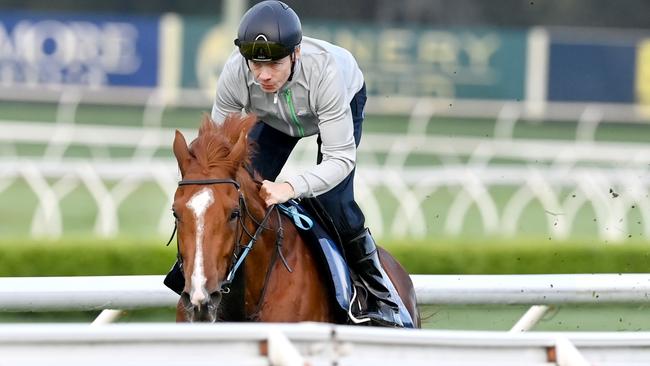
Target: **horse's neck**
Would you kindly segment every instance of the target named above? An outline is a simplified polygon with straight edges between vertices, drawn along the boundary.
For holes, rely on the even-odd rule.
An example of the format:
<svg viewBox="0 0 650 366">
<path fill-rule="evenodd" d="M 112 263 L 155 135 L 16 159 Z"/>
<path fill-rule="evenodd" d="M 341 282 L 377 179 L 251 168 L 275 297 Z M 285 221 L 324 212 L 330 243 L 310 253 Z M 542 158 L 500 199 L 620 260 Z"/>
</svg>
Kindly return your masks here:
<svg viewBox="0 0 650 366">
<path fill-rule="evenodd" d="M 296 276 L 293 281 L 308 283 L 314 288 L 323 288 L 317 299 L 318 303 L 326 290 L 320 274 L 316 271 L 310 271 L 304 272 L 304 267 L 316 266 L 297 229 L 290 220 L 275 209 L 270 215 L 254 246 L 245 262 L 245 285 L 244 296 L 246 317 L 264 321 L 270 319 L 290 319 L 289 315 L 277 318 L 277 314 L 272 314 L 263 305 L 272 297 L 277 295 L 278 287 L 287 283 L 277 282 L 287 280 L 288 270 L 283 263 L 285 257 L 289 268 L 293 269 L 292 276 Z M 258 223 L 262 222 L 266 209 L 266 205 L 259 195 L 258 189 L 250 176 L 247 172 L 237 177 L 244 187 L 250 212 Z M 251 234 L 257 230 L 257 224 L 248 219 L 247 228 Z M 326 317 L 313 317 L 308 319 L 324 321 L 330 319 Z M 277 231 L 282 226 L 282 232 Z"/>
<path fill-rule="evenodd" d="M 244 274 L 244 293 L 245 311 L 248 318 L 253 319 L 259 318 L 262 305 L 267 297 L 266 293 L 271 281 L 270 279 L 275 276 L 280 268 L 281 261 L 278 250 L 282 249 L 283 252 L 290 250 L 292 245 L 288 245 L 278 248 L 277 245 L 279 237 L 278 226 L 278 218 L 279 212 L 275 210 L 270 215 L 268 220 L 264 225 L 265 229 L 263 229 L 255 243 L 245 263 Z"/>
<path fill-rule="evenodd" d="M 279 212 L 272 212 L 269 217 L 266 223 L 262 223 L 266 210 L 266 206 L 264 202 L 260 197 L 257 187 L 247 170 L 239 173 L 237 179 L 241 182 L 245 197 L 247 208 L 253 219 L 249 218 L 245 224 L 249 233 L 253 235 L 258 228 L 258 223 L 263 224 L 266 229 L 262 229 L 259 236 L 253 245 L 253 248 L 245 262 L 245 300 L 248 313 L 254 312 L 260 300 L 260 296 L 265 285 L 266 274 L 272 264 L 278 231 Z"/>
</svg>

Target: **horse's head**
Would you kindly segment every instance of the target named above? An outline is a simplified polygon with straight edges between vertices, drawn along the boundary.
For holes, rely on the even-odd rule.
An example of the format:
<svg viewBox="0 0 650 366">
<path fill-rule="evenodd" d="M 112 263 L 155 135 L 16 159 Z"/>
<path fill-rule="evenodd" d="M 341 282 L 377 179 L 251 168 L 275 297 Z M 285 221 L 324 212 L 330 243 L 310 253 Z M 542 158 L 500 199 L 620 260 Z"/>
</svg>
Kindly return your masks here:
<svg viewBox="0 0 650 366">
<path fill-rule="evenodd" d="M 176 157 L 182 178 L 175 195 L 172 210 L 177 222 L 180 259 L 186 284 L 180 299 L 187 319 L 191 321 L 215 321 L 222 294 L 222 285 L 231 265 L 243 224 L 241 217 L 247 213 L 243 198 L 244 187 L 239 186 L 242 180 L 252 184 L 252 180 L 243 174 L 243 166 L 248 162 L 249 146 L 247 139 L 248 132 L 255 122 L 255 116 L 244 117 L 232 115 L 220 127 L 205 116 L 197 138 L 188 146 L 183 135 L 177 130 L 173 145 L 173 150 Z"/>
</svg>

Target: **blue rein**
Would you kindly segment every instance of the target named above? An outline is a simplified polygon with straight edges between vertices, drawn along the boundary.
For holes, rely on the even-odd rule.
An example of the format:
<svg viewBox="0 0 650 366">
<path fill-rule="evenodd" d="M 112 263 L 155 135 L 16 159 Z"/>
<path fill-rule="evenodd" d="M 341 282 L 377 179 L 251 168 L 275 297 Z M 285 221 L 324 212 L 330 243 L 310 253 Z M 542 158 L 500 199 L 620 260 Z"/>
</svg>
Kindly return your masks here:
<svg viewBox="0 0 650 366">
<path fill-rule="evenodd" d="M 307 216 L 298 212 L 297 208 L 293 206 L 288 207 L 282 204 L 276 204 L 268 207 L 264 217 L 262 221 L 262 225 L 260 225 L 253 236 L 248 243 L 243 249 L 239 257 L 230 270 L 223 283 L 222 284 L 222 288 L 232 283 L 237 270 L 242 264 L 255 243 L 264 223 L 268 220 L 268 218 L 274 207 L 276 207 L 281 211 L 289 215 L 297 227 L 303 230 L 310 230 L 313 226 L 313 221 Z"/>
<path fill-rule="evenodd" d="M 254 244 L 257 240 L 259 235 L 263 229 L 265 224 L 268 220 L 273 209 L 277 205 L 272 205 L 267 208 L 264 217 L 260 224 L 246 246 L 245 245 L 237 260 L 232 266 L 224 281 L 223 281 L 221 285 L 222 289 L 225 288 L 232 283 L 234 277 L 237 270 L 241 265 L 244 261 Z"/>
<path fill-rule="evenodd" d="M 295 206 L 288 206 L 288 207 L 283 204 L 277 204 L 278 208 L 292 219 L 295 225 L 299 228 L 303 230 L 310 230 L 313 226 L 313 220 L 306 215 L 299 213 Z"/>
</svg>

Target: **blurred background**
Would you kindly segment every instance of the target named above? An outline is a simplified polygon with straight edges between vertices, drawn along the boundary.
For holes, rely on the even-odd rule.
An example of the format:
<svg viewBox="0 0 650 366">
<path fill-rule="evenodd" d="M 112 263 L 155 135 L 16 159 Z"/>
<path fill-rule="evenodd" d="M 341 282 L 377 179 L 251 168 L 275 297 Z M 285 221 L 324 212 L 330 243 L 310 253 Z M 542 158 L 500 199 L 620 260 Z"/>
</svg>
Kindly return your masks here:
<svg viewBox="0 0 650 366">
<path fill-rule="evenodd" d="M 351 50 L 363 70 L 370 95 L 358 159 L 356 194 L 372 232 L 414 273 L 545 273 L 646 271 L 650 233 L 650 1 L 566 0 L 562 1 L 474 0 L 331 0 L 326 2 L 287 1 L 302 18 L 305 35 L 325 39 Z M 40 1 L 0 1 L 0 228 L 2 275 L 38 275 L 163 273 L 174 260 L 175 248 L 163 246 L 172 229 L 171 201 L 179 176 L 170 146 L 176 128 L 193 138 L 202 115 L 211 108 L 217 76 L 231 51 L 240 17 L 255 1 Z M 309 139 L 297 147 L 283 175 L 315 163 L 315 144 Z"/>
</svg>

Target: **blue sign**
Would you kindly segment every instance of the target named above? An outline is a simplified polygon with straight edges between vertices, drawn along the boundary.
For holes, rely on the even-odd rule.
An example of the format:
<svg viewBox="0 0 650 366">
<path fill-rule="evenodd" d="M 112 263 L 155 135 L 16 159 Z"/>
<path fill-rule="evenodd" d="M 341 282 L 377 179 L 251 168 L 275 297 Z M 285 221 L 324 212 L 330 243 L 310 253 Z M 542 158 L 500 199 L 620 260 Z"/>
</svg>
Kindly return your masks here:
<svg viewBox="0 0 650 366">
<path fill-rule="evenodd" d="M 156 87 L 158 78 L 159 18 L 151 17 L 55 14 L 11 13 L 3 12 L 0 16 L 0 85 L 6 86 L 17 85 L 71 84 L 91 87 L 114 86 L 143 87 Z"/>
<path fill-rule="evenodd" d="M 634 93 L 636 49 L 636 45 L 614 44 L 597 44 L 552 42 L 550 48 L 548 100 L 553 101 L 608 102 L 635 103 Z"/>
</svg>

